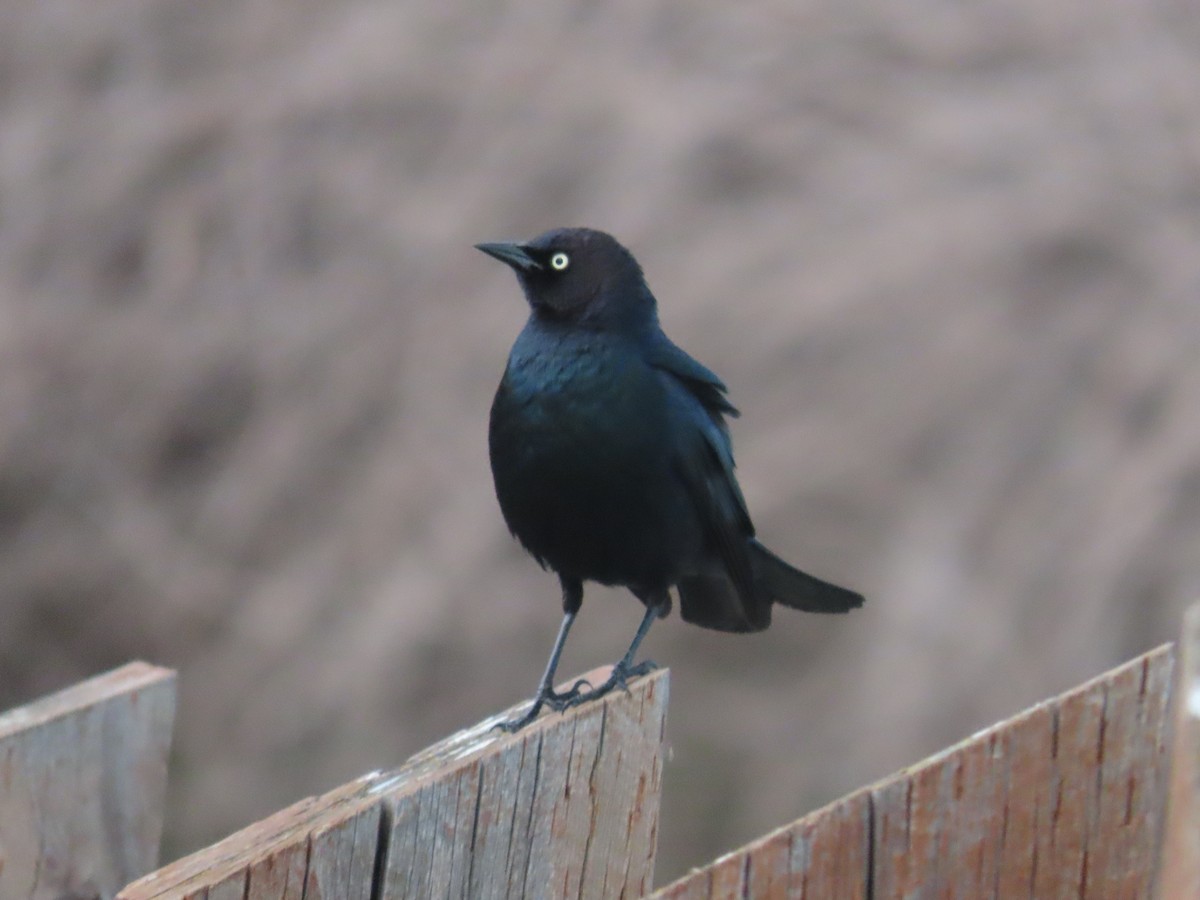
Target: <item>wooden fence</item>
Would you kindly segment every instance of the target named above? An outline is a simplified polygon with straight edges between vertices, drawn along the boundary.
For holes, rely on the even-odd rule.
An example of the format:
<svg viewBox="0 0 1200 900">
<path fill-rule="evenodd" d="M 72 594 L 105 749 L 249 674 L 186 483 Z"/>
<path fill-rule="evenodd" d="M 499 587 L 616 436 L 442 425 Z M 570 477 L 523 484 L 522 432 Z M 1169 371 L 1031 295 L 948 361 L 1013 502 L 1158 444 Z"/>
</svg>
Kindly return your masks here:
<svg viewBox="0 0 1200 900">
<path fill-rule="evenodd" d="M 669 679 L 665 670 L 635 681 L 630 690 L 562 715 L 546 715 L 516 736 L 495 731 L 495 717 L 440 742 L 393 771 L 371 773 L 328 793 L 308 798 L 189 857 L 155 870 L 174 696 L 173 674 L 138 662 L 0 718 L 0 900 L 112 898 L 127 900 L 359 900 L 410 897 L 774 898 L 991 897 L 1200 898 L 1200 605 L 1189 612 L 1178 648 L 1164 647 L 970 738 L 920 763 L 785 826 L 652 894 Z"/>
</svg>

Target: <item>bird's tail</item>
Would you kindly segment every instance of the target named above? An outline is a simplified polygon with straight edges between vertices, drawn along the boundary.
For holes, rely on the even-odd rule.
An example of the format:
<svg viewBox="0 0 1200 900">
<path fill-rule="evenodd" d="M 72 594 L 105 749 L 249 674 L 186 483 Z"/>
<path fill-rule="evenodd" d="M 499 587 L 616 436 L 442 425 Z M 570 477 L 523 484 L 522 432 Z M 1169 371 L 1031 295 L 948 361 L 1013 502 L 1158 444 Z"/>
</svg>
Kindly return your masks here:
<svg viewBox="0 0 1200 900">
<path fill-rule="evenodd" d="M 749 542 L 753 572 L 756 584 L 776 602 L 798 610 L 823 613 L 845 613 L 864 604 L 864 599 L 860 594 L 826 582 L 795 568 L 777 556 L 752 537 Z"/>
<path fill-rule="evenodd" d="M 763 630 L 769 626 L 771 619 L 771 602 L 767 597 L 753 595 L 747 598 L 739 594 L 733 583 L 725 573 L 689 575 L 678 582 L 681 615 L 687 622 L 718 631 L 745 633 Z"/>
</svg>

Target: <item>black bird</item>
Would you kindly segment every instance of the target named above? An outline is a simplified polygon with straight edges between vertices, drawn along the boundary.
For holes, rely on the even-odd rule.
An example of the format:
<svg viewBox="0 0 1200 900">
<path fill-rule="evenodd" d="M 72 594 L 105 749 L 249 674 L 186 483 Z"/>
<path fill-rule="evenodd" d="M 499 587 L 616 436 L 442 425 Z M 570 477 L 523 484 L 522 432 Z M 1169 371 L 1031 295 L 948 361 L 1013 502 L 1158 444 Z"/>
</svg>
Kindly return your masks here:
<svg viewBox="0 0 1200 900">
<path fill-rule="evenodd" d="M 654 620 L 671 612 L 670 588 L 677 588 L 683 620 L 719 631 L 752 632 L 769 627 L 773 602 L 808 612 L 844 613 L 863 604 L 863 597 L 795 569 L 759 543 L 735 475 L 732 447 L 724 416 L 736 416 L 721 379 L 674 344 L 660 328 L 655 300 L 633 255 L 608 234 L 585 228 L 551 230 L 525 243 L 483 243 L 475 246 L 514 269 L 532 312 L 513 346 L 490 412 L 489 451 L 497 497 L 508 528 L 541 565 L 558 573 L 565 615 L 535 699 L 525 715 L 502 726 L 513 732 L 535 719 L 543 705 L 560 710 L 600 696 L 653 668 L 653 663 L 634 664 L 635 654 Z M 603 684 L 594 687 L 581 680 L 570 691 L 554 692 L 555 670 L 588 580 L 627 587 L 647 608 L 631 646 Z"/>
</svg>

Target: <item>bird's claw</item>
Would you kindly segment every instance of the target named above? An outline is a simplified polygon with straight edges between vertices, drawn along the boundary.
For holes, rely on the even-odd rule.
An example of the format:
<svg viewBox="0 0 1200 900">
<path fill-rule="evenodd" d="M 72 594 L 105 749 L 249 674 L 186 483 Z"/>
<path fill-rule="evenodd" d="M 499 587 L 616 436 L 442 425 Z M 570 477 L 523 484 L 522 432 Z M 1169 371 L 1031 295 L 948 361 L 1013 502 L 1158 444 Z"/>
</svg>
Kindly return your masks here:
<svg viewBox="0 0 1200 900">
<path fill-rule="evenodd" d="M 562 692 L 548 691 L 544 697 L 544 704 L 558 713 L 570 707 L 570 705 L 582 692 L 582 687 L 586 685 L 589 689 L 593 687 L 586 678 L 580 678 L 567 690 Z"/>
<path fill-rule="evenodd" d="M 613 674 L 616 678 L 615 686 L 620 687 L 628 696 L 630 693 L 628 680 L 643 676 L 657 669 L 657 664 L 651 660 L 647 659 L 638 664 L 626 667 L 618 666 L 614 668 Z"/>
<path fill-rule="evenodd" d="M 549 688 L 538 695 L 524 714 L 516 718 L 498 723 L 494 728 L 511 734 L 522 729 L 536 719 L 543 706 L 547 707 L 556 712 L 562 712 L 577 704 L 583 692 L 583 685 L 595 690 L 587 678 L 580 678 L 567 690 L 559 693 Z"/>
<path fill-rule="evenodd" d="M 576 698 L 585 693 L 583 689 L 586 686 L 589 690 L 595 690 L 592 684 L 587 678 L 579 678 L 567 691 L 555 695 L 555 699 L 564 703 L 570 703 Z"/>
<path fill-rule="evenodd" d="M 600 686 L 588 686 L 592 689 L 585 692 L 579 692 L 580 684 L 587 683 L 585 679 L 580 679 L 570 693 L 574 695 L 566 704 L 564 708 L 572 708 L 602 697 L 606 695 L 618 687 L 629 695 L 628 681 L 634 678 L 642 676 L 657 669 L 657 664 L 650 660 L 645 660 L 637 665 L 626 665 L 622 662 L 614 666 L 608 678 Z"/>
<path fill-rule="evenodd" d="M 618 687 L 629 694 L 628 681 L 658 669 L 658 665 L 649 659 L 635 665 L 616 664 L 613 668 L 608 679 L 599 686 L 593 686 L 587 678 L 580 678 L 568 690 L 560 692 L 546 690 L 538 695 L 524 714 L 516 718 L 498 723 L 492 728 L 511 734 L 521 730 L 537 718 L 543 706 L 560 713 L 606 695 Z"/>
<path fill-rule="evenodd" d="M 492 726 L 493 730 L 498 730 L 510 735 L 521 730 L 537 718 L 543 704 L 535 700 L 524 714 L 518 717 L 511 719 L 502 721 Z"/>
<path fill-rule="evenodd" d="M 626 673 L 627 679 L 630 679 L 644 676 L 658 669 L 658 664 L 652 660 L 646 659 L 636 665 L 629 667 Z"/>
</svg>

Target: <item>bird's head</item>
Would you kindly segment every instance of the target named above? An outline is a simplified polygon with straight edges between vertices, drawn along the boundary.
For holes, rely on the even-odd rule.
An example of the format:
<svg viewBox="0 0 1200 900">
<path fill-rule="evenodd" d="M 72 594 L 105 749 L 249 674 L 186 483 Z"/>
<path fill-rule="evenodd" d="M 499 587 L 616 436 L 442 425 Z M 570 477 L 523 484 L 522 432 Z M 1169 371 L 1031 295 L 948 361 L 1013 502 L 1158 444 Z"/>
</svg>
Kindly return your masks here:
<svg viewBox="0 0 1200 900">
<path fill-rule="evenodd" d="M 548 231 L 529 241 L 520 243 L 480 243 L 476 248 L 510 266 L 514 270 L 535 315 L 543 319 L 602 329 L 636 328 L 657 321 L 654 298 L 646 285 L 641 268 L 630 252 L 607 233 L 587 228 L 567 228 Z"/>
</svg>

